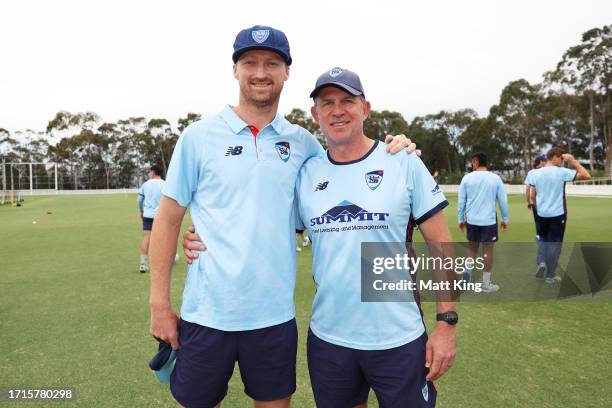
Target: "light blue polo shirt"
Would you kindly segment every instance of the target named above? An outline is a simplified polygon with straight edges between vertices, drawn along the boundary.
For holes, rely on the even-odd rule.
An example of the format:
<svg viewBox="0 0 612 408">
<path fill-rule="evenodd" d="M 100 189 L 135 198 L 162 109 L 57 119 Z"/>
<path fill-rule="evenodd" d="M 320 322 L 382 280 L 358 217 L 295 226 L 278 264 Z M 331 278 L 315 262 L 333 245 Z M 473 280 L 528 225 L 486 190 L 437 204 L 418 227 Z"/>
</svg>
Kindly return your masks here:
<svg viewBox="0 0 612 408">
<path fill-rule="evenodd" d="M 501 178 L 497 175 L 489 171 L 473 171 L 464 176 L 460 184 L 458 196 L 458 222 L 462 223 L 466 222 L 472 225 L 481 226 L 489 226 L 497 223 L 496 212 L 496 202 L 499 206 L 503 222 L 509 222 L 507 195 Z"/>
<path fill-rule="evenodd" d="M 529 170 L 527 174 L 523 184 L 526 185 L 530 186 L 531 184 L 531 182 L 534 172 L 539 169 L 533 169 Z"/>
<path fill-rule="evenodd" d="M 320 338 L 336 345 L 365 350 L 376 350 L 393 348 L 410 342 L 423 334 L 425 328 L 416 302 L 361 302 L 361 242 L 405 242 L 411 215 L 419 225 L 449 204 L 421 160 L 414 154 L 401 154 L 391 155 L 386 152 L 384 144 L 376 142 L 368 154 L 355 162 L 335 163 L 327 156 L 320 156 L 310 159 L 302 168 L 298 182 L 298 215 L 302 224 L 307 228 L 313 245 L 313 276 L 317 287 L 312 310 L 311 330 Z"/>
<path fill-rule="evenodd" d="M 536 191 L 536 207 L 538 216 L 543 217 L 554 217 L 562 215 L 566 213 L 565 187 L 565 183 L 575 179 L 577 172 L 576 170 L 551 165 L 543 167 L 534 171 L 530 179 L 530 185 L 534 187 Z"/>
<path fill-rule="evenodd" d="M 162 188 L 164 184 L 164 180 L 160 179 L 150 179 L 141 186 L 138 192 L 138 204 L 143 213 L 143 217 L 153 219 L 155 216 L 160 203 Z"/>
<path fill-rule="evenodd" d="M 228 105 L 220 114 L 194 123 L 186 128 L 176 144 L 168 172 L 163 194 L 173 199 L 181 206 L 188 207 L 197 232 L 207 247 L 189 268 L 184 290 L 181 317 L 187 321 L 225 331 L 252 330 L 282 323 L 294 318 L 295 254 L 295 218 L 293 212 L 295 185 L 299 169 L 308 158 L 323 153 L 322 147 L 308 131 L 287 121 L 280 114 L 255 137 L 245 122 Z"/>
</svg>

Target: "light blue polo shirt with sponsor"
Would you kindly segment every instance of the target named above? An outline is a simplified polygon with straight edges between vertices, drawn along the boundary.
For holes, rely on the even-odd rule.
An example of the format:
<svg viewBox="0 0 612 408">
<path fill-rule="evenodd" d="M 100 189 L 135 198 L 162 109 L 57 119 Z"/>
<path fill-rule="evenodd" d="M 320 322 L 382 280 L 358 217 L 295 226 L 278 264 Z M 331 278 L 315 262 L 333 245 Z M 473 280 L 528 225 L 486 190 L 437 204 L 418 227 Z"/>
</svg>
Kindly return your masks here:
<svg viewBox="0 0 612 408">
<path fill-rule="evenodd" d="M 297 184 L 298 198 L 297 205 L 299 220 L 308 229 L 313 247 L 313 277 L 317 287 L 312 310 L 311 329 L 316 336 L 330 343 L 355 349 L 370 350 L 390 349 L 407 343 L 423 335 L 424 327 L 418 304 L 414 302 L 361 302 L 361 242 L 406 242 L 411 215 L 419 225 L 449 204 L 420 158 L 413 154 L 388 155 L 383 144 L 376 141 L 374 146 L 362 159 L 339 164 L 326 155 L 310 159 L 302 168 Z"/>
<path fill-rule="evenodd" d="M 498 204 L 500 209 L 502 219 L 505 223 L 509 221 L 507 195 L 501 178 L 497 175 L 489 171 L 474 171 L 464 176 L 460 184 L 458 196 L 458 222 L 462 223 L 466 222 L 472 225 L 481 226 L 489 226 L 497 223 L 496 210 L 496 204 Z"/>
<path fill-rule="evenodd" d="M 552 166 L 545 166 L 533 172 L 529 181 L 530 185 L 534 187 L 536 191 L 536 207 L 538 216 L 543 217 L 555 217 L 566 214 L 565 183 L 575 179 L 577 172 L 576 170 L 550 165 Z"/>
<path fill-rule="evenodd" d="M 140 188 L 138 192 L 138 204 L 142 211 L 145 218 L 154 218 L 158 209 L 160 202 L 164 180 L 160 179 L 149 179 Z"/>
<path fill-rule="evenodd" d="M 207 249 L 189 268 L 184 290 L 181 316 L 184 320 L 220 330 L 231 331 L 258 329 L 286 322 L 295 316 L 294 297 L 296 259 L 295 254 L 295 224 L 294 207 L 295 185 L 299 170 L 307 159 L 323 153 L 322 147 L 309 132 L 278 115 L 255 136 L 250 127 L 228 105 L 220 114 L 194 123 L 186 128 L 176 144 L 162 193 L 184 207 L 189 207 L 192 220 Z"/>
</svg>

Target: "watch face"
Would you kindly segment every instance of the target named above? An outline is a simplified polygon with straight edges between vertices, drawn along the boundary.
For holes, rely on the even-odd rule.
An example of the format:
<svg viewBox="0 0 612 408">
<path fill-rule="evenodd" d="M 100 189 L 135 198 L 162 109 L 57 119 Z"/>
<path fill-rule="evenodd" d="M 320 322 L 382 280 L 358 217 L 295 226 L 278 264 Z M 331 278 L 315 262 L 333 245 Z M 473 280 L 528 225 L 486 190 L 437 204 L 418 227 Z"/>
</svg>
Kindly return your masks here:
<svg viewBox="0 0 612 408">
<path fill-rule="evenodd" d="M 442 313 L 437 315 L 437 320 L 442 321 L 444 321 L 451 325 L 453 325 L 457 324 L 458 320 L 458 316 L 456 312 L 452 311 L 450 312 Z"/>
</svg>

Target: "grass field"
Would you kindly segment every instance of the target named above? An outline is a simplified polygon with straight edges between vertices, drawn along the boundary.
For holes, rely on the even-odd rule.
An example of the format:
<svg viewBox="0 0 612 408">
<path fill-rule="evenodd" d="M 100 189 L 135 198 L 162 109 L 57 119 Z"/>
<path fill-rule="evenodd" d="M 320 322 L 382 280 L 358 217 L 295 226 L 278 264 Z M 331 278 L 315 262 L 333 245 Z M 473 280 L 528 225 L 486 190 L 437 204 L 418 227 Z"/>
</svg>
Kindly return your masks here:
<svg viewBox="0 0 612 408">
<path fill-rule="evenodd" d="M 101 195 L 97 196 L 59 196 L 26 198 L 25 207 L 0 207 L 0 343 L 2 350 L 0 361 L 0 388 L 73 387 L 77 398 L 66 405 L 84 407 L 148 407 L 175 406 L 167 387 L 159 384 L 147 367 L 147 363 L 157 348 L 149 333 L 148 287 L 150 276 L 138 273 L 138 248 L 142 233 L 134 196 Z M 561 302 L 499 303 L 465 303 L 457 306 L 461 319 L 458 329 L 458 358 L 452 370 L 438 382 L 438 407 L 612 407 L 612 302 Z M 612 199 L 570 197 L 568 203 L 570 212 L 566 240 L 612 242 Z M 300 335 L 298 358 L 298 389 L 293 400 L 293 407 L 314 407 L 306 366 L 305 339 L 314 289 L 310 273 L 310 250 L 300 252 L 296 293 L 297 318 Z M 522 197 L 510 196 L 511 228 L 500 239 L 507 242 L 531 242 L 534 234 L 531 215 L 524 207 Z M 250 407 L 237 371 L 232 379 L 225 407 Z M 178 311 L 186 268 L 179 262 L 173 272 L 173 299 Z M 456 228 L 454 203 L 445 212 L 455 239 L 462 240 Z M 430 325 L 434 304 L 425 304 L 425 311 Z M 24 406 L 0 402 L 0 406 Z"/>
</svg>

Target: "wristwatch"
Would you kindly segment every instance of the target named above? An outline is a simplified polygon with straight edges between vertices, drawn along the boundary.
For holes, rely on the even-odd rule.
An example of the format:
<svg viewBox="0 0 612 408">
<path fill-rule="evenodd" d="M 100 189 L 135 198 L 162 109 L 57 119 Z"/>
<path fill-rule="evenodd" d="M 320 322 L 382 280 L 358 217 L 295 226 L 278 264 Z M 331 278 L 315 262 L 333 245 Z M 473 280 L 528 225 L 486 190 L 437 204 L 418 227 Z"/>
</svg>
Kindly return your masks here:
<svg viewBox="0 0 612 408">
<path fill-rule="evenodd" d="M 449 312 L 442 313 L 438 313 L 436 316 L 436 320 L 439 321 L 443 321 L 449 324 L 455 326 L 458 322 L 458 314 L 454 311 L 447 311 Z"/>
</svg>

